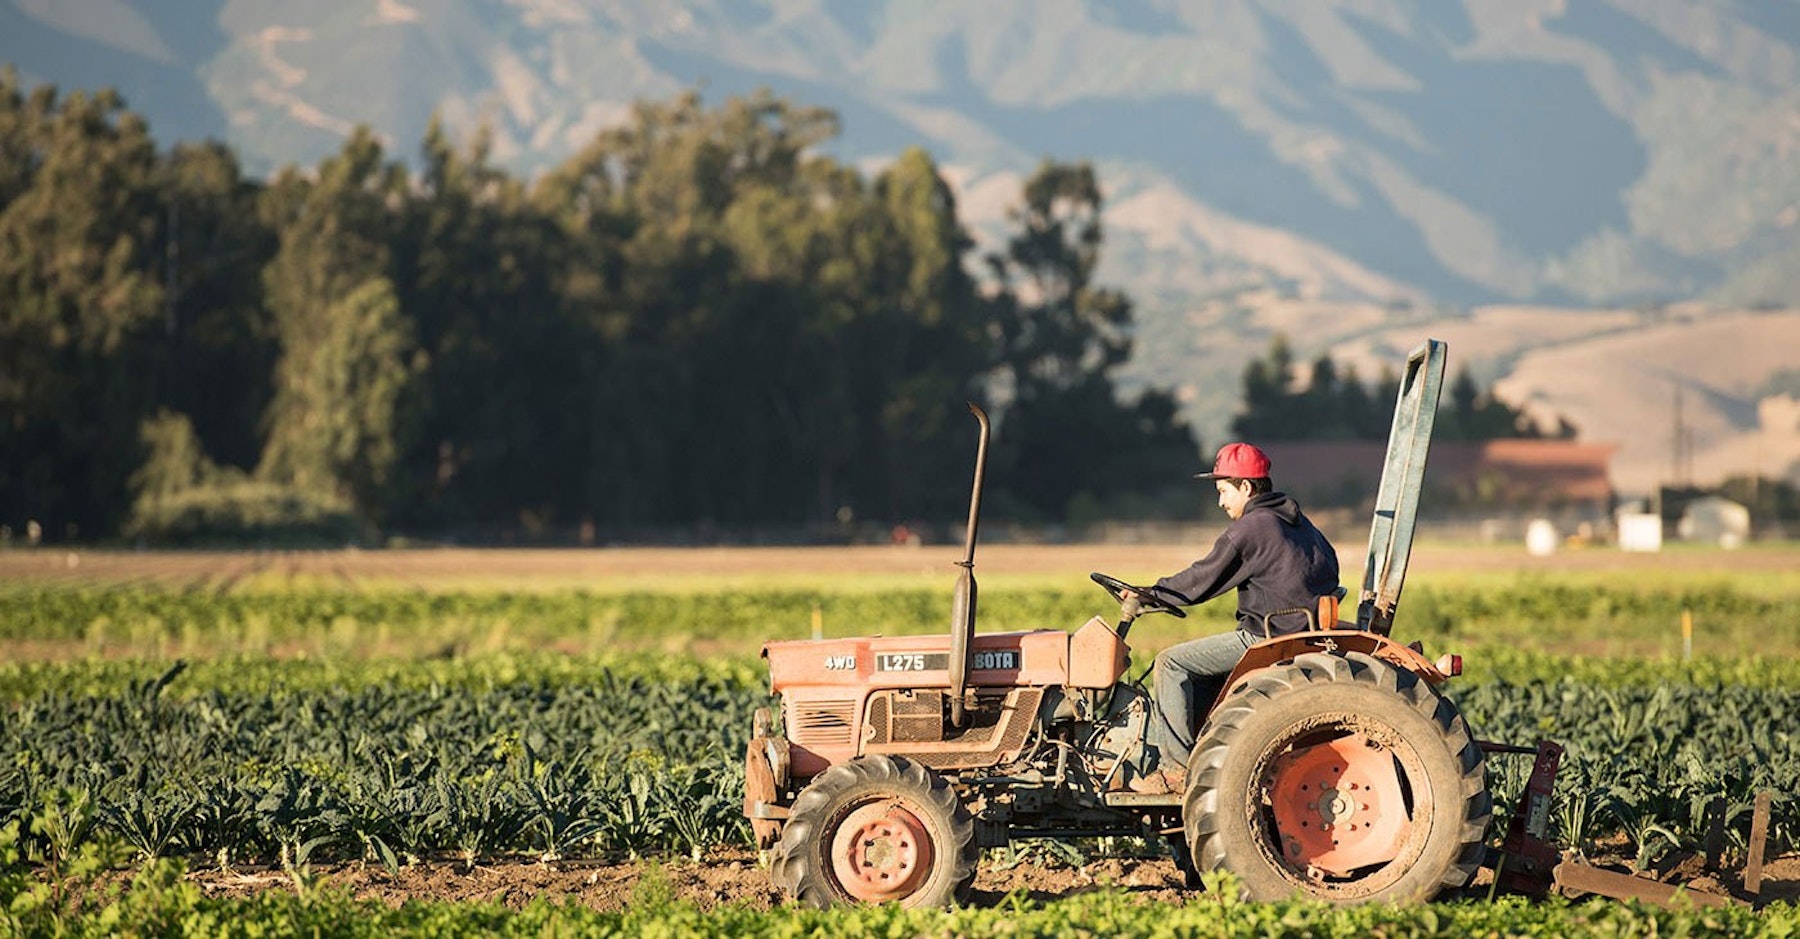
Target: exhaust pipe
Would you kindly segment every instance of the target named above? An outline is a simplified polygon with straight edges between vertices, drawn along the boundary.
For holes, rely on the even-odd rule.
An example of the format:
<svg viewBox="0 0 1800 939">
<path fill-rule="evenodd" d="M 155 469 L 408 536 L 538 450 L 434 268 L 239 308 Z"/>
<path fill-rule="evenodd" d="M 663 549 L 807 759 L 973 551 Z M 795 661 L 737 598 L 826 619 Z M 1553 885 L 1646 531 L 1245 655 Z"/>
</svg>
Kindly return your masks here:
<svg viewBox="0 0 1800 939">
<path fill-rule="evenodd" d="M 965 402 L 980 424 L 980 434 L 966 532 L 964 558 L 956 564 L 962 568 L 953 596 L 949 674 L 951 687 L 949 701 L 951 725 L 960 729 L 966 725 L 965 697 L 972 660 L 972 645 L 976 616 L 977 587 L 973 572 L 980 504 L 985 475 L 985 467 L 991 430 L 989 420 L 984 410 L 972 402 Z"/>
</svg>

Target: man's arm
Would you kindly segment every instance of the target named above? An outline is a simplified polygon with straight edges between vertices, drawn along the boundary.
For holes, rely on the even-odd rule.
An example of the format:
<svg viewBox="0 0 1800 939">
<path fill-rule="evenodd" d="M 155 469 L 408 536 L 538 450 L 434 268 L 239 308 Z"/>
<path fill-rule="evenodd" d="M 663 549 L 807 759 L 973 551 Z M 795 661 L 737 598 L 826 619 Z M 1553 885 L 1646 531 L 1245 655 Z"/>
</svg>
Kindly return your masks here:
<svg viewBox="0 0 1800 939">
<path fill-rule="evenodd" d="M 1160 579 L 1150 588 L 1175 598 L 1183 606 L 1207 601 L 1241 585 L 1248 576 L 1242 554 L 1226 532 L 1221 534 L 1210 552 L 1182 571 Z"/>
</svg>

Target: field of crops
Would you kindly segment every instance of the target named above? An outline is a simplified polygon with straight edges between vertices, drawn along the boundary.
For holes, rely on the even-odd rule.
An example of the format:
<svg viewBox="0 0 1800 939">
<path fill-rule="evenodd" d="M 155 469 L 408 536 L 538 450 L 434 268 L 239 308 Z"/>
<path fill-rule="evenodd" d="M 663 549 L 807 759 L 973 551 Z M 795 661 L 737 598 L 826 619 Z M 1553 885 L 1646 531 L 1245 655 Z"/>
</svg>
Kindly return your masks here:
<svg viewBox="0 0 1800 939">
<path fill-rule="evenodd" d="M 71 564 L 0 554 L 0 919 L 23 932 L 165 915 L 188 925 L 238 918 L 347 931 L 540 931 L 547 928 L 640 932 L 649 908 L 675 933 L 802 934 L 816 930 L 963 935 L 1008 923 L 1090 923 L 1089 931 L 1150 933 L 1169 927 L 1125 894 L 1048 899 L 1021 907 L 908 918 L 896 912 L 819 914 L 773 909 L 741 816 L 743 739 L 767 688 L 755 651 L 763 638 L 940 631 L 948 616 L 947 576 L 903 555 L 810 555 L 805 571 L 769 570 L 767 554 L 699 552 L 711 568 L 681 569 L 694 555 L 609 560 L 621 569 L 536 581 L 496 553 L 483 578 L 438 572 L 406 555 L 294 556 L 259 558 L 118 555 Z M 1654 871 L 1694 852 L 1703 836 L 1703 809 L 1717 797 L 1727 802 L 1728 862 L 1743 854 L 1755 792 L 1774 792 L 1772 849 L 1792 853 L 1800 832 L 1800 566 L 1794 550 L 1679 556 L 1654 568 L 1639 560 L 1540 567 L 1497 552 L 1455 548 L 1435 571 L 1420 556 L 1395 633 L 1467 656 L 1468 672 L 1448 688 L 1481 738 L 1527 744 L 1546 736 L 1568 747 L 1554 820 L 1560 842 Z M 725 851 L 741 869 L 705 912 L 685 896 L 599 905 L 418 903 L 374 916 L 355 899 L 307 886 L 346 865 L 392 877 L 442 864 L 468 871 L 524 862 L 549 870 L 599 864 L 702 865 Z M 1258 934 L 1273 921 L 1327 933 L 1364 933 L 1378 915 L 1393 935 L 1529 932 L 1560 921 L 1600 933 L 1793 931 L 1794 908 L 1782 902 L 1759 914 L 1670 914 L 1466 900 L 1389 913 L 1240 908 L 1218 892 L 1182 897 L 1180 913 L 1208 932 Z M 1000 551 L 981 593 L 982 629 L 1073 627 L 1108 608 L 1104 596 L 1060 553 L 1029 561 Z M 1147 620 L 1133 636 L 1138 675 L 1160 645 L 1228 625 L 1222 603 L 1186 621 Z M 1085 843 L 986 861 L 994 868 L 1157 853 L 1155 845 Z M 214 896 L 195 885 L 227 871 L 276 871 L 282 895 Z M 1489 772 L 1502 815 L 1519 796 L 1527 761 L 1497 756 Z M 1122 576 L 1146 576 L 1176 548 L 1123 551 Z M 1775 879 L 1764 893 L 1792 898 L 1796 883 Z M 1697 916 L 1657 925 L 1645 916 Z"/>
</svg>

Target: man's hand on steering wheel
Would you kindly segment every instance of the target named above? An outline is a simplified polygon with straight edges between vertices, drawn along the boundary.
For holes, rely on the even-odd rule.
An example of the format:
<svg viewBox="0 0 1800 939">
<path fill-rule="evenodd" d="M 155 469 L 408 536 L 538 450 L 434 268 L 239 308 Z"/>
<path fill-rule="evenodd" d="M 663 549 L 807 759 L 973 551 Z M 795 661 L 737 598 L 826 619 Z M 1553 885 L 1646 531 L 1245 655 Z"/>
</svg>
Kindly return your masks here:
<svg viewBox="0 0 1800 939">
<path fill-rule="evenodd" d="M 1144 613 L 1164 612 L 1179 618 L 1185 618 L 1186 614 L 1183 609 L 1164 599 L 1151 588 L 1134 586 L 1100 572 L 1091 572 L 1090 578 L 1105 589 L 1120 604 L 1123 617 L 1129 621 Z"/>
</svg>

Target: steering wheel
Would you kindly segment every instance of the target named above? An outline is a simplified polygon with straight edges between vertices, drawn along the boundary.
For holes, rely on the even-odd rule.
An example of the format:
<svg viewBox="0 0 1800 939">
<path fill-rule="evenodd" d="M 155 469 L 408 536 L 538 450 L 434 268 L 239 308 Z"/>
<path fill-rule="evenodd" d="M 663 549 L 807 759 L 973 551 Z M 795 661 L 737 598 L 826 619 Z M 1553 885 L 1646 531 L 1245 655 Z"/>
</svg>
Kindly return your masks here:
<svg viewBox="0 0 1800 939">
<path fill-rule="evenodd" d="M 1186 618 L 1185 610 L 1164 600 L 1149 588 L 1133 586 L 1109 575 L 1098 572 L 1092 572 L 1089 577 L 1108 592 L 1115 601 L 1125 605 L 1124 593 L 1128 591 L 1136 595 L 1143 613 L 1164 612 L 1179 618 Z"/>
</svg>

